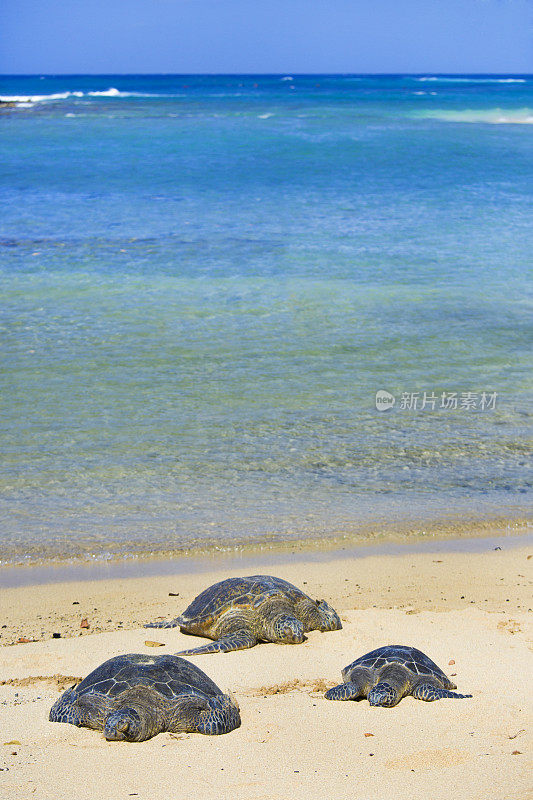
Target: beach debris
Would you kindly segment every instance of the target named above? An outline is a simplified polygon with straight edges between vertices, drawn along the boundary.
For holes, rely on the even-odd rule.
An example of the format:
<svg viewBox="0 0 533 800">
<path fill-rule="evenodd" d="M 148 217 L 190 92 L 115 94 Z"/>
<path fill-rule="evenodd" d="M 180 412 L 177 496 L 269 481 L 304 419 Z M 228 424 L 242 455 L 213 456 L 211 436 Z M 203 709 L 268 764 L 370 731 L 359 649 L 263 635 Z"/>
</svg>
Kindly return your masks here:
<svg viewBox="0 0 533 800">
<path fill-rule="evenodd" d="M 34 639 L 30 639 L 25 637 L 19 637 L 19 640 L 18 638 L 17 643 L 28 643 L 35 642 L 38 640 Z"/>
<path fill-rule="evenodd" d="M 520 735 L 525 732 L 525 729 L 522 729 L 513 735 L 509 735 L 508 737 L 511 741 L 512 740 L 516 738 Z"/>
<path fill-rule="evenodd" d="M 7 745 L 13 746 L 17 745 L 21 745 L 21 742 L 17 740 L 10 740 L 12 741 L 4 742 L 4 745 L 9 746 Z"/>
<path fill-rule="evenodd" d="M 79 605 L 79 601 L 73 601 L 72 604 L 75 605 Z"/>
<path fill-rule="evenodd" d="M 12 678 L 0 681 L 0 685 L 20 686 L 21 687 L 33 685 L 37 683 L 44 682 L 55 684 L 57 688 L 61 690 L 67 687 L 80 682 L 83 678 L 76 676 L 69 676 L 60 674 L 56 674 L 52 676 L 30 676 L 23 678 Z"/>
<path fill-rule="evenodd" d="M 149 640 L 144 641 L 145 646 L 152 647 L 158 647 L 165 646 L 165 644 L 160 642 Z"/>
<path fill-rule="evenodd" d="M 84 618 L 81 620 L 80 627 L 80 628 L 87 629 L 91 628 L 90 627 L 90 625 L 88 621 L 88 618 Z"/>
<path fill-rule="evenodd" d="M 52 635 L 52 637 L 53 639 L 57 639 L 61 638 L 61 633 L 57 632 L 55 632 Z"/>
<path fill-rule="evenodd" d="M 180 651 L 177 655 L 186 655 L 235 651 L 253 647 L 259 642 L 274 642 L 280 644 L 298 644 L 305 640 L 305 633 L 313 630 L 326 631 L 340 630 L 342 626 L 339 616 L 325 600 L 314 600 L 289 582 L 270 575 L 254 575 L 223 580 L 209 587 L 199 594 L 179 617 L 167 622 L 154 622 L 144 626 L 150 628 L 169 628 L 180 627 L 181 632 L 216 639 L 205 646 Z M 243 620 L 242 629 L 234 630 L 235 612 Z"/>
<path fill-rule="evenodd" d="M 522 751 L 514 750 L 513 752 L 512 750 L 512 755 L 515 755 L 522 754 Z"/>
<path fill-rule="evenodd" d="M 454 659 L 450 659 L 448 663 L 448 665 L 453 665 L 455 664 L 455 660 Z"/>
<path fill-rule="evenodd" d="M 144 742 L 162 732 L 195 732 L 207 735 L 216 735 L 228 733 L 241 725 L 239 706 L 231 694 L 224 694 L 204 672 L 189 661 L 173 655 L 128 654 L 116 656 L 101 664 L 76 686 L 65 691 L 56 701 L 50 710 L 49 721 L 68 723 L 102 731 L 107 741 Z"/>
<path fill-rule="evenodd" d="M 170 592 L 169 591 L 168 596 L 177 597 L 179 596 L 179 593 L 175 592 Z"/>
<path fill-rule="evenodd" d="M 521 632 L 521 628 L 519 622 L 512 619 L 500 621 L 497 626 L 498 630 L 502 631 L 506 631 L 514 636 L 517 632 Z"/>
<path fill-rule="evenodd" d="M 497 546 L 493 548 L 495 549 L 493 550 L 497 551 L 501 551 L 503 549 L 499 546 Z"/>
<path fill-rule="evenodd" d="M 366 737 L 373 737 L 374 735 L 374 734 L 369 732 L 365 732 L 364 735 Z"/>
</svg>

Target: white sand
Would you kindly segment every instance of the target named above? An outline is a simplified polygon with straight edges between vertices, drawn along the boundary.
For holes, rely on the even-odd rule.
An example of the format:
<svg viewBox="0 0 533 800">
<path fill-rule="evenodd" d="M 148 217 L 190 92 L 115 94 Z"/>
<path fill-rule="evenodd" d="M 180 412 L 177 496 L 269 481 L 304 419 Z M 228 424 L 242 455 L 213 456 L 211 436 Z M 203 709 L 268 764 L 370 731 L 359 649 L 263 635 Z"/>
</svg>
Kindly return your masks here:
<svg viewBox="0 0 533 800">
<path fill-rule="evenodd" d="M 260 645 L 242 652 L 191 657 L 220 687 L 233 690 L 241 707 L 242 727 L 224 736 L 161 734 L 146 743 L 107 743 L 99 732 L 48 722 L 48 710 L 59 693 L 57 674 L 61 690 L 111 656 L 127 652 L 170 653 L 205 641 L 180 634 L 179 630 L 145 630 L 139 625 L 158 616 L 174 617 L 206 586 L 240 570 L 182 576 L 48 585 L 2 590 L 2 640 L 7 645 L 23 635 L 38 642 L 3 647 L 0 652 L 0 725 L 0 798 L 85 800 L 129 798 L 271 800 L 327 798 L 331 800 L 445 800 L 523 800 L 533 796 L 531 779 L 532 655 L 528 637 L 531 615 L 531 548 L 519 547 L 481 553 L 427 553 L 280 564 L 259 571 L 288 579 L 312 595 L 332 601 L 342 615 L 344 630 L 325 634 L 312 632 L 304 644 L 295 646 Z M 407 697 L 394 709 L 371 708 L 367 702 L 328 702 L 323 690 L 340 682 L 340 668 L 368 650 L 389 643 L 411 644 L 423 650 L 453 678 L 460 692 L 473 694 L 473 698 L 425 703 Z M 161 641 L 166 647 L 148 648 L 145 640 Z M 79 629 L 83 617 L 89 618 L 90 630 Z M 62 639 L 50 639 L 54 631 L 62 632 Z"/>
</svg>

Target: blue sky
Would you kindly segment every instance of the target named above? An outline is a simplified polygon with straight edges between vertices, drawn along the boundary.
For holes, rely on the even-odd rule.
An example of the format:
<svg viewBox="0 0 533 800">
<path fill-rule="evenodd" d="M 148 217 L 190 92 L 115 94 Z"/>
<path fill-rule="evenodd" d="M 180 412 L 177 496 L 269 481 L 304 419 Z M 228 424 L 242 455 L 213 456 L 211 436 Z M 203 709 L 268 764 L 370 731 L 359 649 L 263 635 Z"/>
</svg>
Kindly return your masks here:
<svg viewBox="0 0 533 800">
<path fill-rule="evenodd" d="M 64 73 L 173 73 L 398 72 L 533 72 L 533 4 L 531 0 L 0 0 L 0 74 Z"/>
</svg>

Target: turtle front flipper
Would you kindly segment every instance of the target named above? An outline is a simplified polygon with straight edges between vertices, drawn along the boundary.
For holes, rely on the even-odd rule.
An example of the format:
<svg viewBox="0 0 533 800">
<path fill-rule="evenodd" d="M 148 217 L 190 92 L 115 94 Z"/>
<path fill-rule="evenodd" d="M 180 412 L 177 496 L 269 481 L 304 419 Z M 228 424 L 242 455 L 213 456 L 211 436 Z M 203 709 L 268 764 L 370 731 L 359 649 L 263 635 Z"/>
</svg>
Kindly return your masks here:
<svg viewBox="0 0 533 800">
<path fill-rule="evenodd" d="M 174 628 L 180 625 L 179 617 L 173 620 L 169 621 L 159 621 L 145 624 L 144 627 L 147 628 Z"/>
<path fill-rule="evenodd" d="M 469 694 L 461 694 L 445 689 L 444 689 L 429 682 L 420 683 L 412 690 L 412 696 L 417 699 L 429 702 L 444 698 L 455 698 L 459 699 L 470 698 L 473 696 Z"/>
<path fill-rule="evenodd" d="M 343 673 L 344 682 L 327 691 L 325 694 L 326 699 L 333 700 L 354 700 L 362 697 L 366 697 L 370 688 L 372 681 L 368 670 L 363 668 L 359 668 L 345 674 Z"/>
<path fill-rule="evenodd" d="M 364 695 L 364 692 L 361 691 L 361 687 L 355 683 L 349 682 L 340 684 L 328 690 L 325 694 L 325 698 L 329 700 L 354 700 Z"/>
<path fill-rule="evenodd" d="M 86 727 L 98 730 L 103 729 L 105 718 L 112 708 L 113 704 L 107 696 L 99 692 L 94 691 L 79 695 L 73 687 L 62 694 L 52 707 L 49 716 L 49 721 L 69 723 L 79 727 Z"/>
<path fill-rule="evenodd" d="M 223 652 L 229 652 L 239 650 L 247 649 L 255 646 L 258 642 L 257 638 L 247 631 L 241 631 L 234 634 L 225 636 L 220 639 L 203 646 L 196 648 L 188 649 L 177 653 L 174 655 L 184 655 L 203 654 Z"/>
<path fill-rule="evenodd" d="M 56 701 L 50 710 L 49 717 L 49 722 L 62 722 L 80 726 L 83 724 L 82 715 L 79 708 L 76 703 L 77 697 L 74 687 L 65 691 Z"/>
<path fill-rule="evenodd" d="M 208 706 L 206 710 L 200 714 L 198 721 L 197 728 L 198 732 L 208 735 L 218 735 L 230 732 L 241 725 L 239 705 L 231 695 L 219 695 L 208 700 Z"/>
</svg>

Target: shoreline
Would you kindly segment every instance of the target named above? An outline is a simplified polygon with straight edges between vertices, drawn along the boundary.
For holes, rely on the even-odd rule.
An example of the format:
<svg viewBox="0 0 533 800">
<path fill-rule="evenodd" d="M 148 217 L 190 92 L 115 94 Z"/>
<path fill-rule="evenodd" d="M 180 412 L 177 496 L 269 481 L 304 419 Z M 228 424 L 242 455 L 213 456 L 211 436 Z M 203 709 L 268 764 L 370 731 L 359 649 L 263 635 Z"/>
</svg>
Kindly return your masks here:
<svg viewBox="0 0 533 800">
<path fill-rule="evenodd" d="M 457 574 L 449 572 L 448 579 L 456 581 L 461 573 L 465 574 L 462 590 L 452 603 L 451 608 L 460 608 L 467 604 L 472 583 L 478 580 L 476 573 L 464 572 L 463 565 L 496 555 L 533 552 L 533 532 L 520 535 L 484 536 L 427 540 L 401 543 L 388 541 L 350 549 L 272 552 L 170 561 L 93 565 L 65 570 L 60 567 L 53 581 L 35 582 L 35 573 L 25 576 L 14 570 L 10 574 L 18 581 L 9 585 L 0 585 L 0 596 L 5 610 L 0 625 L 0 646 L 17 644 L 20 638 L 33 642 L 54 638 L 69 638 L 138 627 L 158 617 L 173 619 L 184 607 L 185 597 L 190 602 L 201 589 L 226 577 L 247 574 L 268 574 L 279 575 L 298 585 L 298 575 L 310 575 L 304 583 L 315 587 L 311 592 L 339 605 L 347 597 L 357 601 L 358 607 L 375 607 L 375 594 L 380 599 L 386 598 L 390 608 L 407 603 L 406 591 L 395 572 L 404 564 L 453 563 Z M 421 608 L 438 609 L 440 599 L 435 593 L 435 575 L 425 583 L 411 583 L 409 569 L 403 575 Z M 496 582 L 486 589 L 484 603 L 494 610 L 511 599 L 501 593 Z M 348 577 L 339 588 L 338 573 L 360 576 L 356 589 L 346 596 Z M 380 583 L 371 577 L 385 572 L 389 576 Z M 81 620 L 87 618 L 89 627 L 80 628 Z M 22 581 L 23 576 L 32 579 L 33 583 Z M 447 609 L 452 601 L 448 598 Z"/>
<path fill-rule="evenodd" d="M 173 576 L 204 573 L 215 570 L 256 567 L 266 564 L 292 564 L 310 561 L 315 562 L 364 558 L 371 556 L 392 556 L 431 552 L 480 552 L 493 547 L 518 547 L 533 543 L 533 531 L 530 526 L 519 530 L 494 532 L 491 536 L 482 531 L 479 535 L 419 538 L 411 537 L 403 540 L 392 538 L 382 541 L 367 540 L 341 547 L 329 547 L 317 541 L 316 546 L 294 548 L 294 544 L 283 547 L 265 549 L 258 547 L 231 552 L 219 551 L 194 556 L 184 555 L 179 558 L 162 559 L 158 557 L 139 559 L 117 559 L 87 563 L 58 563 L 27 567 L 16 565 L 3 572 L 0 567 L 0 589 L 39 586 L 63 583 Z"/>
<path fill-rule="evenodd" d="M 0 558 L 0 588 L 13 586 L 63 582 L 70 580 L 94 580 L 118 577 L 136 577 L 193 571 L 203 571 L 223 562 L 239 561 L 243 563 L 250 560 L 294 557 L 301 560 L 314 553 L 321 553 L 330 558 L 340 551 L 347 551 L 354 554 L 373 548 L 416 547 L 428 542 L 456 542 L 493 537 L 521 537 L 532 532 L 533 524 L 530 518 L 522 516 L 460 521 L 456 518 L 410 523 L 391 523 L 379 526 L 371 525 L 329 534 L 288 538 L 265 538 L 228 541 L 221 544 L 210 541 L 185 548 L 122 554 L 112 553 L 60 558 L 36 558 L 31 560 L 3 563 Z"/>
</svg>

